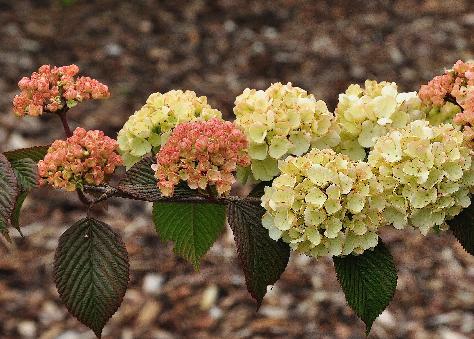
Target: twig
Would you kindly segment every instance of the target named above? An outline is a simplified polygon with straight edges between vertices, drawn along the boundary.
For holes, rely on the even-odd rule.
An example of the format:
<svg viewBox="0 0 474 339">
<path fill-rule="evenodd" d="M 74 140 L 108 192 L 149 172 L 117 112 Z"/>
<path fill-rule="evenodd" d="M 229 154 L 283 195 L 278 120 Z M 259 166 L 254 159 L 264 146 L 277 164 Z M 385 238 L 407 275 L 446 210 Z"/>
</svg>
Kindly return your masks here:
<svg viewBox="0 0 474 339">
<path fill-rule="evenodd" d="M 464 111 L 463 107 L 462 107 L 452 95 L 448 94 L 447 94 L 444 99 L 446 101 L 454 104 L 461 108 L 461 111 Z"/>
<path fill-rule="evenodd" d="M 167 202 L 206 202 L 220 204 L 226 204 L 234 202 L 244 201 L 254 203 L 260 203 L 262 199 L 255 197 L 225 196 L 217 197 L 204 195 L 186 196 L 176 196 L 168 197 L 162 196 L 151 199 L 141 198 L 119 189 L 108 185 L 106 186 L 89 186 L 85 185 L 83 190 L 87 192 L 100 193 L 102 195 L 91 203 L 94 204 L 105 200 L 114 197 L 143 201 L 154 202 L 160 201 Z"/>
<path fill-rule="evenodd" d="M 80 201 L 84 204 L 89 206 L 95 201 L 93 201 L 88 198 L 87 197 L 82 190 L 78 189 L 76 191 L 78 195 Z"/>
<path fill-rule="evenodd" d="M 57 112 L 56 113 L 59 117 L 62 123 L 65 133 L 67 137 L 71 137 L 73 134 L 68 123 L 66 114 L 69 108 L 66 105 L 65 107 Z"/>
</svg>

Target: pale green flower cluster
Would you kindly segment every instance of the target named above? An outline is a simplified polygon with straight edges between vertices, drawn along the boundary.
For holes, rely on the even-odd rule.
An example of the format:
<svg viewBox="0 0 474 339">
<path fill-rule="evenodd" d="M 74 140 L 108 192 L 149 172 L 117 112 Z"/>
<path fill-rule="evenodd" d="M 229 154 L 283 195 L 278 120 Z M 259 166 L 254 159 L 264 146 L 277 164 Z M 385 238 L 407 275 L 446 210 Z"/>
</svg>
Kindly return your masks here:
<svg viewBox="0 0 474 339">
<path fill-rule="evenodd" d="M 212 118 L 221 118 L 221 112 L 213 108 L 208 104 L 205 96 L 198 97 L 195 92 L 191 91 L 173 90 L 163 94 L 159 93 L 151 94 L 144 105 L 130 117 L 118 134 L 119 150 L 127 169 L 137 162 L 146 154 L 152 151 L 153 148 L 158 148 L 166 142 L 174 127 L 180 123 L 199 120 L 208 120 Z"/>
<path fill-rule="evenodd" d="M 328 149 L 323 150 L 313 149 L 302 157 L 289 157 L 278 164 L 282 174 L 275 179 L 271 187 L 266 187 L 262 200 L 262 205 L 266 210 L 262 220 L 263 226 L 269 230 L 270 237 L 275 240 L 281 238 L 295 250 L 314 257 L 346 255 L 352 253 L 360 253 L 377 245 L 378 241 L 377 228 L 382 225 L 382 211 L 385 205 L 382 193 L 383 186 L 378 182 L 367 163 L 351 161 L 348 157 Z"/>
<path fill-rule="evenodd" d="M 451 125 L 430 126 L 428 121 L 420 120 L 413 122 L 403 129 L 393 131 L 379 139 L 370 153 L 367 161 L 385 190 L 383 194 L 387 201 L 387 206 L 382 213 L 387 222 L 400 230 L 409 224 L 419 229 L 425 236 L 434 226 L 445 227 L 444 221 L 458 214 L 462 209 L 470 205 L 469 190 L 474 184 L 474 172 L 471 166 L 471 157 L 469 149 L 463 145 L 463 133 L 457 130 Z"/>
<path fill-rule="evenodd" d="M 426 120 L 427 120 L 433 125 L 437 125 L 447 123 L 453 123 L 453 119 L 458 113 L 462 112 L 461 108 L 457 105 L 450 102 L 446 102 L 439 106 L 423 104 L 422 109 L 426 116 Z"/>
<path fill-rule="evenodd" d="M 274 178 L 279 173 L 277 160 L 283 159 L 288 155 L 294 155 L 299 156 L 307 152 L 312 144 L 316 145 L 324 143 L 333 146 L 338 143 L 338 133 L 329 133 L 333 119 L 333 115 L 327 108 L 326 104 L 300 88 L 287 84 L 275 83 L 265 90 L 245 89 L 243 93 L 236 98 L 234 110 L 236 117 L 235 123 L 244 131 L 249 141 L 249 154 L 252 160 L 251 169 L 254 179 L 266 181 Z"/>
<path fill-rule="evenodd" d="M 392 129 L 405 127 L 411 121 L 422 118 L 424 114 L 421 109 L 421 101 L 418 97 L 416 92 L 404 93 L 399 93 L 395 83 L 383 82 L 378 82 L 371 80 L 366 80 L 364 88 L 355 84 L 349 86 L 345 93 L 339 95 L 339 99 L 335 114 L 337 123 L 340 128 L 340 134 L 341 142 L 335 149 L 339 152 L 346 154 L 353 160 L 365 160 L 367 155 L 366 150 L 372 148 L 378 138 L 386 134 Z"/>
</svg>

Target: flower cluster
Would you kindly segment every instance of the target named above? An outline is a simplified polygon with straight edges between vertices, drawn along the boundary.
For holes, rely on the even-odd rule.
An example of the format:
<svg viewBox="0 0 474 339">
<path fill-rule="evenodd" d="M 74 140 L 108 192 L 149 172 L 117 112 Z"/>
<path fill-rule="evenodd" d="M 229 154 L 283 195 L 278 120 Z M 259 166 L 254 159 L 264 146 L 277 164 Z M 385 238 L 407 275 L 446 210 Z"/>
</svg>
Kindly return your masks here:
<svg viewBox="0 0 474 339">
<path fill-rule="evenodd" d="M 280 83 L 275 83 L 265 90 L 245 89 L 243 93 L 236 98 L 234 110 L 236 117 L 236 123 L 245 133 L 249 140 L 249 154 L 252 160 L 251 169 L 255 179 L 267 181 L 279 174 L 277 160 L 281 159 L 290 154 L 299 156 L 307 152 L 312 143 L 316 143 L 323 139 L 330 143 L 337 144 L 338 140 L 334 141 L 328 136 L 334 115 L 328 111 L 326 104 L 322 101 L 318 101 L 304 90 L 297 87 L 293 87 L 291 83 L 284 85 Z"/>
<path fill-rule="evenodd" d="M 398 93 L 397 87 L 396 83 L 382 82 L 379 83 L 371 80 L 366 80 L 364 88 L 355 84 L 349 86 L 345 93 L 339 95 L 339 100 L 335 114 L 337 123 L 340 128 L 340 132 L 341 142 L 335 149 L 340 152 L 347 155 L 354 160 L 366 160 L 366 149 L 372 148 L 379 137 L 385 134 L 392 129 L 405 127 L 409 122 L 422 117 L 421 103 L 417 96 L 416 92 L 404 93 Z"/>
<path fill-rule="evenodd" d="M 395 228 L 401 229 L 408 225 L 412 225 L 425 234 L 436 225 L 444 228 L 444 221 L 456 215 L 470 204 L 469 189 L 474 183 L 474 173 L 471 167 L 471 161 L 470 150 L 463 143 L 463 134 L 449 124 L 430 126 L 428 121 L 420 120 L 413 122 L 403 129 L 393 131 L 378 140 L 368 158 L 368 162 L 378 179 L 384 187 L 384 196 L 387 201 L 387 206 L 384 210 L 383 214 L 388 224 L 392 224 Z"/>
<path fill-rule="evenodd" d="M 71 107 L 84 100 L 93 99 L 101 99 L 109 97 L 110 94 L 107 86 L 94 79 L 87 77 L 76 77 L 79 71 L 78 66 L 74 65 L 55 67 L 48 65 L 44 65 L 39 68 L 38 72 L 34 72 L 30 78 L 26 77 L 22 78 L 18 83 L 21 93 L 15 96 L 13 100 L 14 113 L 19 116 L 29 115 L 34 116 L 38 116 L 45 112 L 56 112 L 62 109 L 66 106 Z"/>
<path fill-rule="evenodd" d="M 57 188 L 63 188 L 70 192 L 81 188 L 84 184 L 95 185 L 99 185 L 105 181 L 106 176 L 112 174 L 117 166 L 122 164 L 121 158 L 116 152 L 118 145 L 116 141 L 104 135 L 101 130 L 87 131 L 82 128 L 76 128 L 72 136 L 64 140 L 57 140 L 53 142 L 44 159 L 38 163 L 38 170 L 40 178 L 40 184 L 44 185 L 48 183 Z"/>
<path fill-rule="evenodd" d="M 235 180 L 234 174 L 238 166 L 247 166 L 251 163 L 247 153 L 247 141 L 244 135 L 233 123 L 214 118 L 208 121 L 190 122 L 177 125 L 165 145 L 161 148 L 156 157 L 158 163 L 153 166 L 158 183 L 159 188 L 164 196 L 172 196 L 175 187 L 181 180 L 186 182 L 191 189 L 203 189 L 215 187 L 219 196 L 229 192 Z"/>
<path fill-rule="evenodd" d="M 419 91 L 419 96 L 423 103 L 428 104 L 434 106 L 442 106 L 446 101 L 447 96 L 449 95 L 453 88 L 455 77 L 452 70 L 447 70 L 444 75 L 437 76 L 432 79 L 428 84 L 422 85 Z"/>
<path fill-rule="evenodd" d="M 451 70 L 446 70 L 444 74 L 436 77 L 427 84 L 421 86 L 419 93 L 420 98 L 426 106 L 428 113 L 428 118 L 433 124 L 453 121 L 455 123 L 464 127 L 465 138 L 473 148 L 474 144 L 474 132 L 473 128 L 474 122 L 474 62 L 465 62 L 458 60 Z"/>
<path fill-rule="evenodd" d="M 203 96 L 198 97 L 195 92 L 191 91 L 172 90 L 164 94 L 158 93 L 151 94 L 144 105 L 130 117 L 118 134 L 119 150 L 128 169 L 144 155 L 165 144 L 174 127 L 183 122 L 208 120 L 212 118 L 221 118 L 221 112 L 211 107 L 207 102 L 207 98 Z"/>
<path fill-rule="evenodd" d="M 262 200 L 262 205 L 266 210 L 262 220 L 263 226 L 269 230 L 270 237 L 276 240 L 281 238 L 297 251 L 316 257 L 331 255 L 346 255 L 352 253 L 360 253 L 377 245 L 378 241 L 377 228 L 382 225 L 382 211 L 384 207 L 384 200 L 381 194 L 383 188 L 374 175 L 367 163 L 351 161 L 346 155 L 336 153 L 329 149 L 321 150 L 313 149 L 302 157 L 289 157 L 278 164 L 282 174 L 275 178 L 271 187 L 266 187 Z"/>
</svg>

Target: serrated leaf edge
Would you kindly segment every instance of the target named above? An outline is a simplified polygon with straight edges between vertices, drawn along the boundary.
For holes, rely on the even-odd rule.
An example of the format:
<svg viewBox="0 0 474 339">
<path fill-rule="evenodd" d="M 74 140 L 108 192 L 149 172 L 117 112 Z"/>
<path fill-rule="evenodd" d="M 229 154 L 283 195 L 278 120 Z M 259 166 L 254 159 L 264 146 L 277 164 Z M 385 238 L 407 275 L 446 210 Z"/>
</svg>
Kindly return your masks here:
<svg viewBox="0 0 474 339">
<path fill-rule="evenodd" d="M 124 242 L 120 234 L 113 229 L 108 225 L 96 219 L 88 217 L 85 217 L 74 224 L 63 233 L 60 238 L 64 235 L 74 226 L 81 223 L 88 222 L 94 222 L 107 227 L 109 231 L 111 231 L 120 246 L 122 246 L 125 250 L 125 255 L 124 260 L 126 261 L 128 274 L 127 275 L 126 287 L 120 295 L 119 293 L 119 298 L 120 302 L 118 302 L 116 307 L 113 308 L 110 315 L 100 330 L 91 328 L 91 329 L 95 334 L 98 338 L 101 338 L 103 328 L 106 324 L 116 312 L 119 308 L 122 302 L 127 290 L 128 286 L 130 282 L 130 265 L 128 253 Z M 58 242 L 58 246 L 55 252 L 54 261 L 54 266 L 53 270 L 54 274 L 54 282 L 58 292 L 62 300 L 63 296 L 58 287 L 60 282 L 57 273 L 59 263 L 58 262 L 59 251 L 62 243 Z M 88 325 L 83 323 L 78 314 L 67 304 L 63 302 L 69 313 L 80 322 L 89 327 Z"/>
<path fill-rule="evenodd" d="M 396 271 L 395 263 L 391 254 L 389 250 L 383 242 L 379 238 L 379 244 L 376 246 L 381 246 L 384 254 L 388 256 L 395 269 L 395 287 L 390 295 L 390 300 L 387 305 L 383 310 L 379 311 L 377 315 L 374 319 L 370 324 L 366 323 L 361 317 L 361 316 L 354 308 L 346 297 L 345 298 L 347 304 L 361 320 L 365 323 L 366 327 L 365 335 L 368 336 L 371 330 L 372 326 L 375 321 L 383 312 L 389 305 L 393 298 L 396 292 L 396 288 L 398 281 L 398 275 Z M 340 276 L 336 268 L 336 275 L 337 279 L 341 286 L 341 290 L 343 284 Z M 334 260 L 334 266 L 336 263 Z M 345 292 L 343 289 L 344 294 L 345 296 Z"/>
<path fill-rule="evenodd" d="M 237 231 L 233 224 L 233 218 L 234 214 L 237 215 L 239 210 L 250 220 L 251 216 L 248 212 L 248 207 L 258 207 L 261 205 L 254 206 L 254 203 L 241 201 L 239 202 L 233 202 L 228 205 L 228 222 L 234 234 L 234 240 L 236 244 L 239 263 L 244 273 L 244 277 L 246 282 L 246 286 L 248 291 L 252 297 L 257 303 L 257 311 L 258 311 L 262 303 L 267 291 L 268 286 L 274 285 L 280 278 L 286 269 L 286 267 L 288 264 L 291 253 L 289 246 L 286 244 L 284 244 L 288 246 L 287 250 L 288 254 L 283 256 L 287 257 L 286 262 L 285 268 L 281 272 L 277 273 L 278 277 L 270 279 L 270 280 L 266 285 L 266 287 L 262 295 L 259 295 L 257 291 L 253 289 L 253 284 L 250 280 L 250 271 L 245 262 L 244 261 L 244 255 L 241 251 L 239 244 L 240 241 L 235 233 Z M 240 220 L 243 224 L 245 219 L 241 216 L 235 220 Z M 256 258 L 253 258 L 254 263 Z M 281 239 L 279 242 L 282 244 Z M 256 252 L 254 248 L 253 252 Z M 249 229 L 249 233 L 251 232 Z M 273 241 L 275 240 L 269 239 Z"/>
</svg>

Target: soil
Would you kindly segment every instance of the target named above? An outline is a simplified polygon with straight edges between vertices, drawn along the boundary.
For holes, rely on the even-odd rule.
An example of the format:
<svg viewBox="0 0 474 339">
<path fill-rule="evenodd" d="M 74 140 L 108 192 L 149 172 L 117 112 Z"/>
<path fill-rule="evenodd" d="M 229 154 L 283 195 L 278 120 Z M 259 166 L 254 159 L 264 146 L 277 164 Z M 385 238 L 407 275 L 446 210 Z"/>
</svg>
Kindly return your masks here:
<svg viewBox="0 0 474 339">
<path fill-rule="evenodd" d="M 351 83 L 361 83 L 367 78 L 397 82 L 402 91 L 411 91 L 460 59 L 474 58 L 474 2 L 467 0 L 436 1 L 432 0 L 369 1 L 353 0 L 302 1 L 292 0 L 261 1 L 225 0 L 166 1 L 0 0 L 0 140 L 3 150 L 45 143 L 63 137 L 60 123 L 51 116 L 18 120 L 12 113 L 11 100 L 17 92 L 17 81 L 44 64 L 62 65 L 76 63 L 82 72 L 109 85 L 113 96 L 109 100 L 82 104 L 70 111 L 72 125 L 101 129 L 114 137 L 129 115 L 142 105 L 151 92 L 175 89 L 190 89 L 208 97 L 211 104 L 231 119 L 234 99 L 245 87 L 264 88 L 276 81 L 291 82 L 313 93 L 334 109 L 338 95 Z M 160 242 L 151 223 L 150 206 L 144 203 L 115 200 L 108 205 L 108 211 L 94 213 L 122 233 L 131 259 L 131 281 L 122 305 L 104 330 L 104 338 L 364 338 L 364 327 L 345 303 L 344 296 L 337 284 L 331 259 L 318 260 L 293 254 L 287 270 L 268 294 L 259 312 L 246 290 L 244 280 L 237 261 L 231 232 L 227 229 L 205 257 L 200 273 L 172 253 L 172 245 Z M 418 233 L 387 230 L 381 236 L 390 248 L 397 262 L 399 278 L 394 300 L 374 324 L 371 338 L 459 339 L 474 337 L 474 261 L 449 234 L 423 236 Z M 0 244 L 0 338 L 54 338 L 63 339 L 92 338 L 94 334 L 65 312 L 52 281 L 52 261 L 58 238 L 65 228 L 85 214 L 75 195 L 40 188 L 28 198 L 21 221 L 25 239 L 12 232 L 13 245 Z"/>
</svg>

